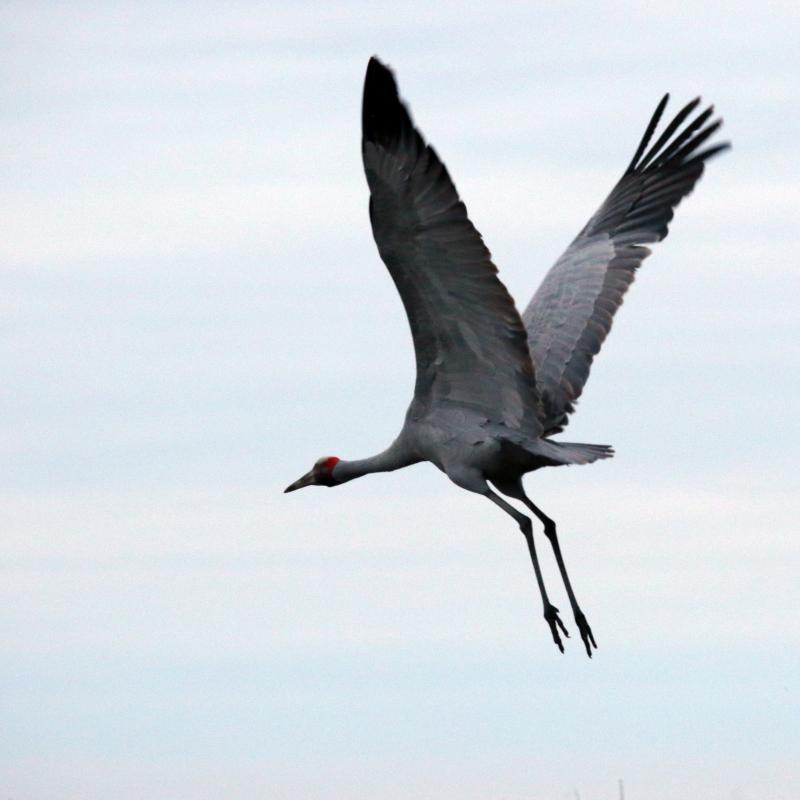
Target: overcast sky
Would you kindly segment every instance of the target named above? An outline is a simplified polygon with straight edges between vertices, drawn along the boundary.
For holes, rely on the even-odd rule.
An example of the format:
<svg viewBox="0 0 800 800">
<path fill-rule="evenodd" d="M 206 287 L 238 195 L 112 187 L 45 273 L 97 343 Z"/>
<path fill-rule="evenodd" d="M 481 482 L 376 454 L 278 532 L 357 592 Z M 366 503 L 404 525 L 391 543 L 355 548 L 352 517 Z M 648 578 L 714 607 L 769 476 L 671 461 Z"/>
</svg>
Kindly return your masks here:
<svg viewBox="0 0 800 800">
<path fill-rule="evenodd" d="M 622 777 L 630 800 L 795 800 L 800 794 L 800 547 L 798 543 L 799 239 L 800 28 L 796 3 L 709 4 L 687 11 L 629 3 L 218 3 L 25 3 L 0 6 L 1 81 L 0 410 L 0 795 L 17 800 L 417 799 L 587 800 L 615 797 Z M 393 66 L 418 125 L 441 154 L 519 307 L 618 178 L 664 90 L 673 92 L 672 111 L 699 93 L 717 106 L 734 149 L 713 163 L 638 276 L 564 438 L 615 445 L 614 460 L 531 475 L 528 494 L 557 521 L 573 583 L 599 642 L 591 662 L 574 636 L 562 657 L 548 638 L 523 537 L 495 507 L 458 489 L 430 465 L 285 496 L 280 492 L 321 456 L 361 457 L 382 450 L 398 432 L 413 385 L 412 348 L 401 304 L 371 241 L 359 147 L 360 101 L 366 59 L 375 52 Z M 544 567 L 555 603 L 568 610 L 546 546 Z"/>
</svg>

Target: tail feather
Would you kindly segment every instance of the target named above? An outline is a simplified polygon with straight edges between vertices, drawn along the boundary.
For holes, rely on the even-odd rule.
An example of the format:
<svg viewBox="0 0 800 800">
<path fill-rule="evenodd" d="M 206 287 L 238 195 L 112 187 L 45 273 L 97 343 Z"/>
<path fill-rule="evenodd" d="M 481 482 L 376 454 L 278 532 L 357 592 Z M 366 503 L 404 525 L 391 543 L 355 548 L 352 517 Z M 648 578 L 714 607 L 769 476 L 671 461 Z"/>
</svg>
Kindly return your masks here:
<svg viewBox="0 0 800 800">
<path fill-rule="evenodd" d="M 612 446 L 580 443 L 558 442 L 550 440 L 541 440 L 539 444 L 547 444 L 547 455 L 556 462 L 564 465 L 575 464 L 588 464 L 600 459 L 611 458 L 615 454 Z"/>
</svg>

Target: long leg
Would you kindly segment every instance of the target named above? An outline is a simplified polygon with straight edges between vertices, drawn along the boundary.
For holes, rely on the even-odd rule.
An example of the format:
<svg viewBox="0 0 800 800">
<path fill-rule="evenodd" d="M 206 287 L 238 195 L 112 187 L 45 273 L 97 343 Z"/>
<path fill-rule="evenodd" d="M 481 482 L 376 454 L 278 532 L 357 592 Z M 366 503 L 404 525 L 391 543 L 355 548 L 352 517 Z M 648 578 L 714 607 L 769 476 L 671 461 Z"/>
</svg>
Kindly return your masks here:
<svg viewBox="0 0 800 800">
<path fill-rule="evenodd" d="M 550 628 L 553 639 L 559 649 L 563 654 L 564 648 L 558 629 L 569 639 L 569 634 L 558 614 L 558 609 L 549 601 L 535 547 L 533 537 L 533 527 L 530 518 L 521 513 L 493 491 L 482 477 L 478 474 L 460 475 L 454 476 L 448 472 L 449 477 L 458 485 L 471 491 L 484 495 L 513 518 L 517 523 L 526 540 L 537 582 L 543 603 L 544 617 Z"/>
<path fill-rule="evenodd" d="M 557 535 L 555 522 L 543 512 L 527 497 L 520 481 L 516 486 L 497 486 L 506 494 L 520 500 L 543 523 L 545 533 L 551 544 L 564 585 L 568 596 L 575 620 L 585 646 L 588 656 L 592 657 L 592 648 L 598 649 L 593 634 L 584 614 L 580 608 L 571 585 L 561 551 Z"/>
</svg>

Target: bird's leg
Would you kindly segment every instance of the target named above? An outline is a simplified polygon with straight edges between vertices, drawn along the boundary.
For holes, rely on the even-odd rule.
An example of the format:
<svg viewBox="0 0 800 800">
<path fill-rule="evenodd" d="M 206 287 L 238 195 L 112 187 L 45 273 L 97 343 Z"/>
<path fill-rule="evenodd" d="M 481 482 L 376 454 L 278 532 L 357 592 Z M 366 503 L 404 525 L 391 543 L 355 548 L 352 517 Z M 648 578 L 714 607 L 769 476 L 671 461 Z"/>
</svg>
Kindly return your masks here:
<svg viewBox="0 0 800 800">
<path fill-rule="evenodd" d="M 564 562 L 557 536 L 555 522 L 540 510 L 523 492 L 519 498 L 526 506 L 544 525 L 545 534 L 550 541 L 565 588 L 567 592 L 576 623 L 585 646 L 588 656 L 592 657 L 592 648 L 596 649 L 597 647 L 593 634 L 585 616 L 579 606 L 571 585 Z"/>
<path fill-rule="evenodd" d="M 569 639 L 569 635 L 562 621 L 558 615 L 559 611 L 549 600 L 546 590 L 533 539 L 533 528 L 530 518 L 521 513 L 486 486 L 484 493 L 488 498 L 516 520 L 526 540 L 544 608 L 544 616 L 550 628 L 553 639 L 560 651 L 564 653 L 564 647 L 559 634 L 559 630 Z"/>
</svg>

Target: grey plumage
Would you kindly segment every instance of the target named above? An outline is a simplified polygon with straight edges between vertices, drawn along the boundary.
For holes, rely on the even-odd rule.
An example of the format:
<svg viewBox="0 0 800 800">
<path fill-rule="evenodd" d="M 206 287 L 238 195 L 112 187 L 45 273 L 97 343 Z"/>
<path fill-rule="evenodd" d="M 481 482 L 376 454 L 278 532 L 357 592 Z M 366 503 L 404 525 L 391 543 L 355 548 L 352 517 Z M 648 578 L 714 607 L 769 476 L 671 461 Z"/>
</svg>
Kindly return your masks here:
<svg viewBox="0 0 800 800">
<path fill-rule="evenodd" d="M 497 275 L 490 253 L 471 221 L 442 162 L 414 128 L 406 109 L 399 103 L 393 76 L 373 60 L 367 75 L 364 94 L 362 155 L 371 195 L 369 209 L 375 242 L 405 305 L 415 349 L 417 368 L 415 394 L 418 415 L 443 402 L 467 407 L 490 417 L 500 413 L 498 421 L 538 438 L 542 431 L 534 402 L 536 386 L 524 328 L 513 301 Z"/>
<path fill-rule="evenodd" d="M 708 108 L 670 142 L 670 137 L 699 103 L 699 99 L 692 101 L 679 112 L 646 156 L 641 156 L 669 99 L 667 94 L 658 106 L 630 165 L 609 196 L 548 273 L 523 314 L 531 355 L 536 368 L 536 381 L 542 405 L 541 421 L 546 436 L 563 430 L 587 379 L 593 358 L 598 352 L 611 327 L 613 318 L 642 261 L 651 251 L 645 245 L 659 241 L 667 235 L 669 223 L 679 202 L 691 191 L 702 174 L 706 160 L 729 145 L 722 144 L 697 152 L 699 148 L 722 122 L 718 121 L 702 127 L 714 109 Z"/>
<path fill-rule="evenodd" d="M 389 471 L 421 461 L 431 461 L 459 486 L 487 497 L 514 518 L 525 535 L 551 635 L 563 652 L 560 634 L 569 635 L 546 592 L 534 544 L 531 521 L 489 486 L 522 503 L 541 521 L 553 550 L 586 651 L 591 656 L 596 641 L 571 588 L 553 522 L 528 499 L 522 485 L 522 475 L 545 466 L 588 463 L 613 454 L 608 446 L 558 442 L 548 438 L 564 428 L 587 379 L 591 364 L 611 326 L 613 317 L 650 244 L 664 238 L 675 207 L 697 182 L 708 158 L 725 148 L 725 144 L 699 149 L 721 124 L 709 121 L 710 108 L 680 129 L 700 101 L 696 100 L 684 107 L 645 153 L 668 99 L 665 95 L 652 118 L 629 166 L 612 192 L 548 273 L 521 318 L 441 160 L 415 127 L 399 96 L 393 74 L 374 57 L 369 63 L 365 80 L 362 122 L 362 154 L 370 195 L 369 211 L 375 242 L 405 306 L 415 348 L 417 374 L 414 395 L 400 435 L 384 453 L 357 462 L 324 457 L 286 492 L 311 484 L 334 486 L 372 472 Z"/>
</svg>

